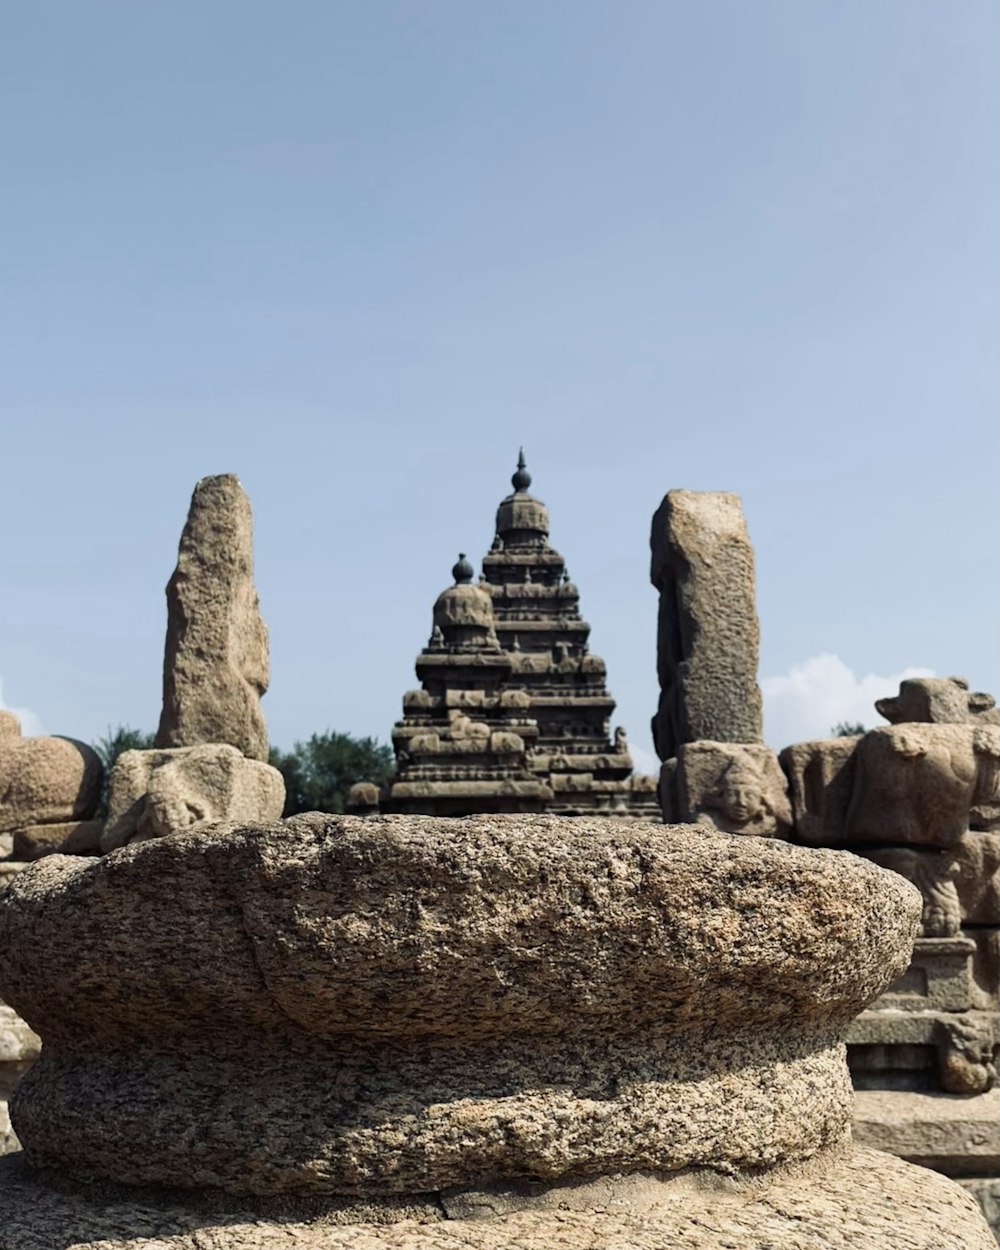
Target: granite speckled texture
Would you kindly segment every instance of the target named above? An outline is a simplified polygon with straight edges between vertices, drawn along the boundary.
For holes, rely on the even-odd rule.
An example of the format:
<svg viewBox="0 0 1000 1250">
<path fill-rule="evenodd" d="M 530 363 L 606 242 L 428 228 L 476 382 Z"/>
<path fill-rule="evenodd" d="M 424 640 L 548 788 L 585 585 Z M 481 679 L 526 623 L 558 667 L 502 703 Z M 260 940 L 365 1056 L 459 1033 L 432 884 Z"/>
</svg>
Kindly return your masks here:
<svg viewBox="0 0 1000 1250">
<path fill-rule="evenodd" d="M 839 1038 L 849 1020 L 906 966 L 920 911 L 919 895 L 907 882 L 856 857 L 694 829 L 548 817 L 316 817 L 268 826 L 223 826 L 126 848 L 94 862 L 53 855 L 24 870 L 0 906 L 0 993 L 44 1038 L 43 1054 L 12 1101 L 12 1120 L 30 1160 L 86 1177 L 256 1193 L 378 1194 L 416 1192 L 522 1176 L 548 1180 L 637 1168 L 760 1167 L 803 1158 L 844 1137 L 851 1114 L 851 1093 Z"/>
<path fill-rule="evenodd" d="M 216 1195 L 186 1195 L 112 1186 L 76 1187 L 26 1175 L 20 1155 L 0 1162 L 0 1250 L 557 1250 L 908 1250 L 995 1250 L 995 1243 L 973 1200 L 950 1180 L 878 1152 L 831 1150 L 807 1162 L 779 1168 L 764 1176 L 726 1178 L 700 1168 L 668 1178 L 653 1175 L 611 1176 L 574 1185 L 529 1186 L 402 1197 L 393 1202 L 319 1205 L 288 1200 L 277 1206 Z"/>
</svg>

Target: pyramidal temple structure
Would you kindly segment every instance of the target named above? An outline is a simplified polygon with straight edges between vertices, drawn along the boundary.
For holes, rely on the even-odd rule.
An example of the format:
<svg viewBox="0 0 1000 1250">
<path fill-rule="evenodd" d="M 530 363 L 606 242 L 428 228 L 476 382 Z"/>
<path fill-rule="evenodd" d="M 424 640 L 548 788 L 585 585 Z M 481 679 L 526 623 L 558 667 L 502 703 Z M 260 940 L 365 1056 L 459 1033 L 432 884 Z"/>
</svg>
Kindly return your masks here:
<svg viewBox="0 0 1000 1250">
<path fill-rule="evenodd" d="M 453 569 L 454 584 L 435 601 L 432 636 L 415 663 L 421 688 L 403 696 L 403 718 L 392 730 L 398 771 L 380 807 L 388 812 L 458 816 L 480 812 L 547 811 L 560 814 L 660 819 L 654 779 L 635 775 L 624 729 L 609 730 L 615 704 L 607 688 L 605 662 L 588 650 L 590 627 L 581 615 L 577 588 L 569 576 L 563 556 L 550 545 L 548 508 L 529 492 L 531 482 L 522 451 L 512 481 L 513 490 L 498 506 L 494 542 L 484 559 L 479 584 L 473 584 L 474 570 L 463 554 Z"/>
</svg>

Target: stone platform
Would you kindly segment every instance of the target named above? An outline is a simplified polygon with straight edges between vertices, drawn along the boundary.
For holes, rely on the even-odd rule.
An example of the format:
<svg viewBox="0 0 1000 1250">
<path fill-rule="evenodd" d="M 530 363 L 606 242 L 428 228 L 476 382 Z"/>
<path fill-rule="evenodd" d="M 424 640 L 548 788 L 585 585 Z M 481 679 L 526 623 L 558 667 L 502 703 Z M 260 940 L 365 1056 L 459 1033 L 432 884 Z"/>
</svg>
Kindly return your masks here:
<svg viewBox="0 0 1000 1250">
<path fill-rule="evenodd" d="M 862 1146 L 884 1151 L 952 1178 L 976 1198 L 999 1243 L 1000 1239 L 1000 1088 L 984 1094 L 964 1098 L 941 1093 L 879 1090 L 857 1090 L 855 1097 L 854 1138 Z"/>
<path fill-rule="evenodd" d="M 884 1154 L 841 1147 L 829 1149 L 813 1159 L 752 1177 L 695 1168 L 670 1176 L 644 1172 L 552 1184 L 528 1183 L 399 1196 L 389 1199 L 263 1201 L 220 1194 L 107 1185 L 83 1186 L 29 1174 L 19 1154 L 0 1161 L 0 1250 L 994 1250 L 993 1242 L 971 1198 L 949 1180 Z"/>
</svg>

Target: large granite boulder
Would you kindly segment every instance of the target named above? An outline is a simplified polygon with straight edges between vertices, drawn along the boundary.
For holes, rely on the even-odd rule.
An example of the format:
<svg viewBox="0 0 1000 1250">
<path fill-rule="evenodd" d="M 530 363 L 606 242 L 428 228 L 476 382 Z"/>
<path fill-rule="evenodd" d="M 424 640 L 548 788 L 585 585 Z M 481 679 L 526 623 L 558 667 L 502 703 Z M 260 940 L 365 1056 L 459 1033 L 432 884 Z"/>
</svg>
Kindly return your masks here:
<svg viewBox="0 0 1000 1250">
<path fill-rule="evenodd" d="M 698 829 L 526 816 L 441 819 L 311 816 L 272 826 L 211 828 L 126 848 L 98 861 L 49 856 L 17 877 L 0 908 L 0 992 L 44 1038 L 42 1056 L 14 1095 L 11 1118 L 24 1148 L 0 1177 L 0 1250 L 58 1244 L 92 1250 L 380 1247 L 665 1250 L 672 1246 L 989 1249 L 989 1233 L 970 1200 L 950 1183 L 880 1155 L 854 1155 L 848 1140 L 853 1099 L 840 1038 L 848 1021 L 905 967 L 920 915 L 920 895 L 902 879 L 858 858 Z"/>
</svg>

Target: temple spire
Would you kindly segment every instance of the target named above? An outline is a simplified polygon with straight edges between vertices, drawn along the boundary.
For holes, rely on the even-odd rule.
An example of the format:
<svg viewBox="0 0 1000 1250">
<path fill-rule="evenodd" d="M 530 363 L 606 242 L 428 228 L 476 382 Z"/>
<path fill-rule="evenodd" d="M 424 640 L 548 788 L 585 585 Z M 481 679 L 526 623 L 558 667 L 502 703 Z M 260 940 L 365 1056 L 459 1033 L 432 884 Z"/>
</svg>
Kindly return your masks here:
<svg viewBox="0 0 1000 1250">
<path fill-rule="evenodd" d="M 519 449 L 517 468 L 511 479 L 512 484 L 516 492 L 525 492 L 531 484 L 532 478 L 526 467 L 523 447 Z"/>
</svg>

